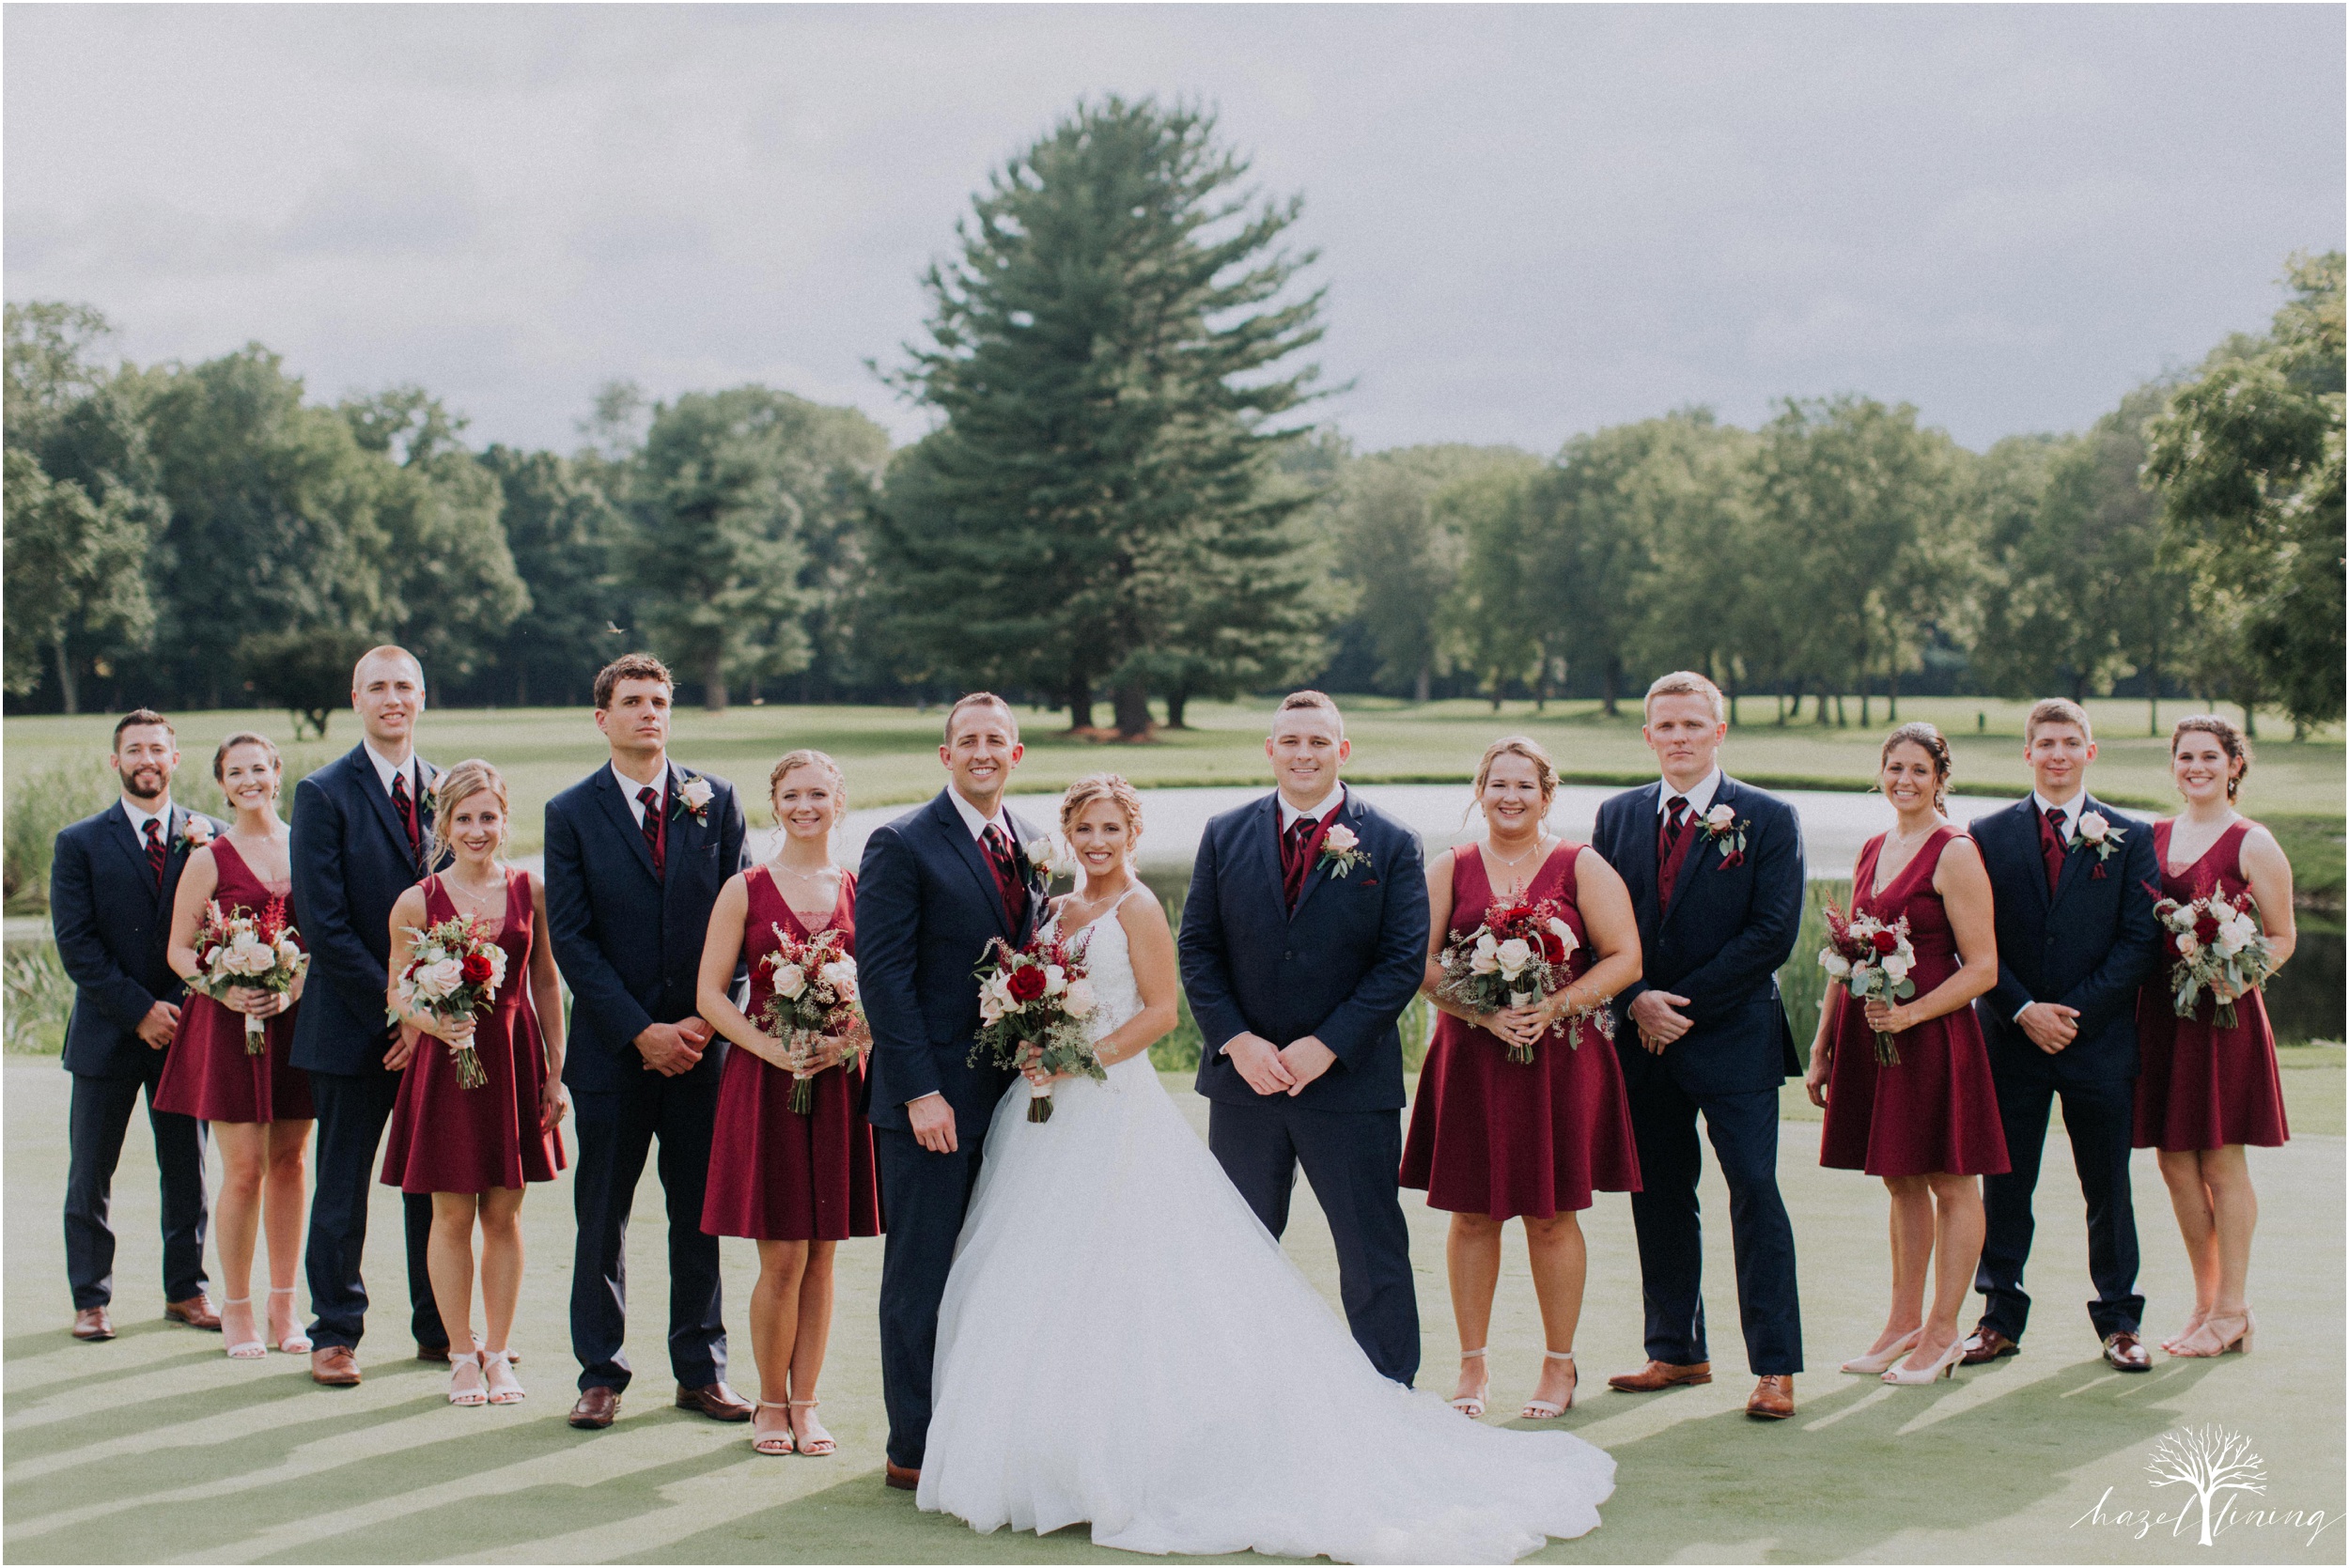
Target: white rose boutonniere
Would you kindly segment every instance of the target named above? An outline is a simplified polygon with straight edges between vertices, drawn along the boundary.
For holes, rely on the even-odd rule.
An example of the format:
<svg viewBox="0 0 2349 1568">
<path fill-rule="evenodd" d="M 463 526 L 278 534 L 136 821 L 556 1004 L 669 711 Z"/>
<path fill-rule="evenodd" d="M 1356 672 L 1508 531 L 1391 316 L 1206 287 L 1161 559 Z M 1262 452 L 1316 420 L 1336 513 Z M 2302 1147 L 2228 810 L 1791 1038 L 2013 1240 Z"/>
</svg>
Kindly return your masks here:
<svg viewBox="0 0 2349 1568">
<path fill-rule="evenodd" d="M 2097 862 L 2091 872 L 2092 879 L 2104 879 L 2108 875 L 2105 863 L 2126 839 L 2125 831 L 2113 827 L 2108 819 L 2096 811 L 2089 810 L 2081 814 L 2076 826 L 2076 843 L 2086 846 L 2094 853 Z"/>
<path fill-rule="evenodd" d="M 707 826 L 708 809 L 714 796 L 714 787 L 708 779 L 692 773 L 686 773 L 676 797 L 678 809 L 691 815 L 699 824 Z"/>
<path fill-rule="evenodd" d="M 1359 836 L 1343 823 L 1331 825 L 1324 834 L 1318 862 L 1332 877 L 1345 878 L 1353 869 L 1370 860 L 1368 854 L 1361 849 Z"/>
<path fill-rule="evenodd" d="M 184 820 L 178 834 L 180 845 L 190 850 L 206 846 L 211 843 L 215 835 L 211 823 L 208 818 L 191 813 Z"/>
<path fill-rule="evenodd" d="M 1725 870 L 1741 864 L 1745 857 L 1746 834 L 1751 821 L 1737 817 L 1733 807 L 1726 803 L 1718 803 L 1711 807 L 1701 823 L 1701 830 L 1707 840 L 1719 846 L 1723 852 L 1719 866 Z"/>
</svg>

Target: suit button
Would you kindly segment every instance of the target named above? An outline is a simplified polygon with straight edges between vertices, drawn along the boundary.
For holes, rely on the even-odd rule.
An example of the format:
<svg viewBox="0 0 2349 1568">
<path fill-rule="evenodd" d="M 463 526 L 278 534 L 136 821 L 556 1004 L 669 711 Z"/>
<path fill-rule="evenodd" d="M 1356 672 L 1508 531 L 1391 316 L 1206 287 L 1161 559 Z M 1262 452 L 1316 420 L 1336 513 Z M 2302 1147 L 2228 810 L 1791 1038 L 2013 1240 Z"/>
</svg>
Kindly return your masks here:
<svg viewBox="0 0 2349 1568">
<path fill-rule="evenodd" d="M 1294 950 L 1284 952 L 1283 956 L 1284 961 L 1293 961 L 1295 957 Z"/>
</svg>

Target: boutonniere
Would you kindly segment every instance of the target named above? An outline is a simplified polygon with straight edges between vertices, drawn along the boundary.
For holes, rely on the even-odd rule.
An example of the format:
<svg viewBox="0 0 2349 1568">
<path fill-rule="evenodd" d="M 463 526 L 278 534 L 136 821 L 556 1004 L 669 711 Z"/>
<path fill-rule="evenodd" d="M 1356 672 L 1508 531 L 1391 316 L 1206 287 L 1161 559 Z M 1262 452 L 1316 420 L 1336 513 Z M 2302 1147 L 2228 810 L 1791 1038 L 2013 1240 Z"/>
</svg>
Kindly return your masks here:
<svg viewBox="0 0 2349 1568">
<path fill-rule="evenodd" d="M 211 822 L 201 815 L 191 813 L 185 818 L 176 837 L 179 846 L 191 851 L 208 846 L 215 836 Z"/>
<path fill-rule="evenodd" d="M 1358 835 L 1344 824 L 1333 824 L 1324 835 L 1317 863 L 1333 877 L 1344 878 L 1355 868 L 1370 860 L 1368 854 L 1361 848 Z"/>
<path fill-rule="evenodd" d="M 1065 845 L 1055 834 L 1041 840 L 1024 840 L 1019 846 L 1021 855 L 1032 876 L 1048 883 L 1056 877 L 1064 877 L 1074 878 L 1081 869 L 1073 849 Z"/>
<path fill-rule="evenodd" d="M 692 816 L 698 825 L 708 826 L 708 810 L 714 796 L 714 787 L 707 779 L 687 771 L 675 798 L 675 809 Z"/>
<path fill-rule="evenodd" d="M 2091 879 L 2104 879 L 2108 874 L 2104 863 L 2125 840 L 2125 831 L 2117 829 L 2100 813 L 2091 810 L 2082 813 L 2076 826 L 2076 844 L 2085 845 L 2095 854 L 2097 862 L 2092 869 Z"/>
<path fill-rule="evenodd" d="M 1707 840 L 1719 846 L 1723 850 L 1719 868 L 1726 869 L 1743 863 L 1747 831 L 1750 826 L 1750 820 L 1737 818 L 1733 808 L 1724 802 L 1710 808 L 1701 824 L 1701 829 Z"/>
</svg>

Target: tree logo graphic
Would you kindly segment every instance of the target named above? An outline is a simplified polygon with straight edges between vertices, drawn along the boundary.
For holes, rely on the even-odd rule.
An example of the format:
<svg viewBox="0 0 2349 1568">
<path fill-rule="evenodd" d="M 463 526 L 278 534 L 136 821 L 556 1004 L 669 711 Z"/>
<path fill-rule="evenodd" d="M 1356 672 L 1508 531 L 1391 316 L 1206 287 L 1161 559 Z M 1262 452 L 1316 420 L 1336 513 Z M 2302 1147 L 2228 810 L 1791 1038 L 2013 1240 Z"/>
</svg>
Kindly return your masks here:
<svg viewBox="0 0 2349 1568">
<path fill-rule="evenodd" d="M 2190 1488 L 2201 1510 L 2200 1545 L 2214 1545 L 2213 1529 L 2222 1495 L 2233 1490 L 2264 1496 L 2267 1479 L 2261 1457 L 2250 1449 L 2248 1436 L 2210 1422 L 2199 1428 L 2174 1428 L 2158 1440 L 2145 1467 L 2155 1489 L 2180 1484 Z M 2184 1527 L 2186 1513 L 2182 1507 L 2173 1533 Z"/>
</svg>

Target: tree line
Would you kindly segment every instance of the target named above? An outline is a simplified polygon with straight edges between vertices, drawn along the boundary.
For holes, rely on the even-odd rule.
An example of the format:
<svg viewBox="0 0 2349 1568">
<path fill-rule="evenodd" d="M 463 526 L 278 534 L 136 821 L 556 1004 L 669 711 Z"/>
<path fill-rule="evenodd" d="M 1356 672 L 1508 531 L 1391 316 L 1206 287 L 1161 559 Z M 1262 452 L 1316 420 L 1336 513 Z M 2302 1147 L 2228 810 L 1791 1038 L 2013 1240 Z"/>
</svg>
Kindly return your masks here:
<svg viewBox="0 0 2349 1568">
<path fill-rule="evenodd" d="M 1137 736 L 1190 701 L 1305 682 L 1411 696 L 1599 696 L 1611 709 L 1660 668 L 1704 668 L 1738 699 L 1741 721 L 1846 722 L 1910 691 L 2178 695 L 2283 709 L 2300 729 L 2342 716 L 2342 256 L 2293 257 L 2271 330 L 2229 338 L 2198 367 L 2139 387 L 2082 434 L 2012 437 L 1977 455 L 1900 406 L 1856 396 L 1788 400 L 1754 430 L 1691 410 L 1576 436 L 1548 458 L 1504 446 L 1431 445 L 1361 454 L 1315 419 L 1324 297 L 1290 237 L 1299 201 L 1267 197 L 1201 110 L 1111 99 L 1081 105 L 994 173 L 924 281 L 930 313 L 884 379 L 933 414 L 931 432 L 899 450 L 866 415 L 756 385 L 653 401 L 627 381 L 601 390 L 569 453 L 467 443 L 464 418 L 415 386 L 320 403 L 260 344 L 195 365 L 108 361 L 103 317 L 56 301 L 6 309 L 6 689 L 11 712 L 152 704 L 283 706 L 322 732 L 361 648 L 393 639 L 420 653 L 444 703 L 576 703 L 612 653 L 650 645 L 711 708 L 743 698 L 907 701 L 988 684 Z"/>
</svg>

